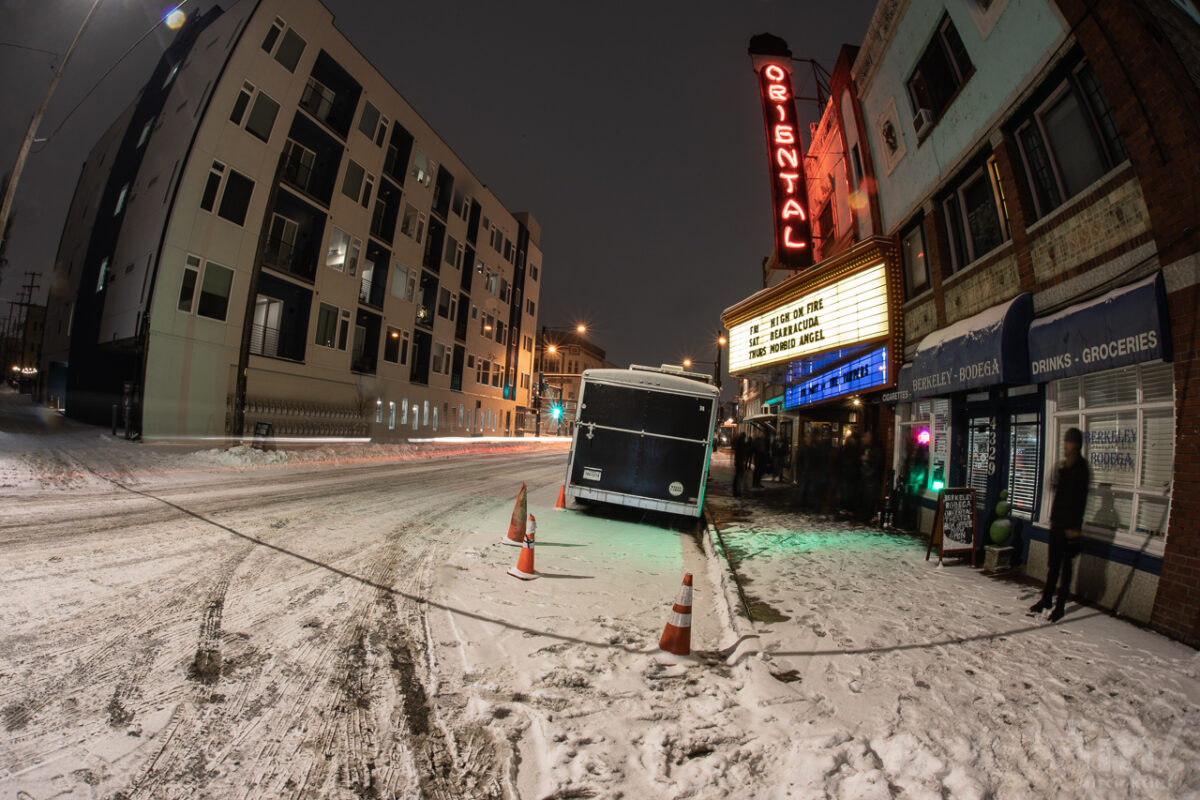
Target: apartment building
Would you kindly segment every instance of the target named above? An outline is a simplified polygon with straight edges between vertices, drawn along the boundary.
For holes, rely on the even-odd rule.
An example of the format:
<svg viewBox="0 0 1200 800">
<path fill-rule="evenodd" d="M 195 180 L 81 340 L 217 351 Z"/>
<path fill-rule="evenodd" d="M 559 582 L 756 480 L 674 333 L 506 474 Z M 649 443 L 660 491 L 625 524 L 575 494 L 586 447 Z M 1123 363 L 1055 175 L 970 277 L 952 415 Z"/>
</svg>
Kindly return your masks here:
<svg viewBox="0 0 1200 800">
<path fill-rule="evenodd" d="M 541 277 L 540 227 L 530 213 L 511 213 L 391 85 L 405 76 L 383 76 L 337 28 L 332 14 L 319 1 L 243 0 L 189 18 L 139 95 L 100 138 L 83 169 L 59 250 L 42 366 L 64 384 L 66 413 L 94 422 L 107 421 L 111 405 L 132 398 L 144 437 L 243 437 L 267 422 L 276 437 L 368 437 L 380 441 L 441 434 L 510 434 L 520 431 L 531 399 L 534 334 Z"/>
</svg>

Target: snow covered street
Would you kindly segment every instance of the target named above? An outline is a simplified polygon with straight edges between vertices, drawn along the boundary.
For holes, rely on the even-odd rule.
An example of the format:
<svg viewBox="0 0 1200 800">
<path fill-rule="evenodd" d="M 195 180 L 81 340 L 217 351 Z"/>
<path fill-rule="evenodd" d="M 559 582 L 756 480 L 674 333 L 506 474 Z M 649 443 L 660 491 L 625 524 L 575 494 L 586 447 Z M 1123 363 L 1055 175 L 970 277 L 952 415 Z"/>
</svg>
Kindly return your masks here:
<svg viewBox="0 0 1200 800">
<path fill-rule="evenodd" d="M 6 570 L 0 625 L 0 798 L 355 798 L 1183 797 L 1200 793 L 1200 660 L 1194 650 L 1089 608 L 1073 606 L 1057 626 L 1026 614 L 1034 589 L 951 562 L 925 562 L 923 541 L 794 515 L 778 503 L 783 489 L 735 501 L 713 481 L 708 500 L 718 529 L 752 598 L 756 620 L 739 615 L 739 595 L 710 537 L 685 522 L 553 507 L 566 464 L 566 443 L 553 441 L 320 447 L 279 452 L 127 442 L 56 416 L 7 391 L 0 393 L 0 550 Z M 652 656 L 686 570 L 694 574 L 693 663 L 664 668 Z M 501 544 L 522 481 L 537 523 L 536 581 L 509 578 L 519 550 Z"/>
</svg>

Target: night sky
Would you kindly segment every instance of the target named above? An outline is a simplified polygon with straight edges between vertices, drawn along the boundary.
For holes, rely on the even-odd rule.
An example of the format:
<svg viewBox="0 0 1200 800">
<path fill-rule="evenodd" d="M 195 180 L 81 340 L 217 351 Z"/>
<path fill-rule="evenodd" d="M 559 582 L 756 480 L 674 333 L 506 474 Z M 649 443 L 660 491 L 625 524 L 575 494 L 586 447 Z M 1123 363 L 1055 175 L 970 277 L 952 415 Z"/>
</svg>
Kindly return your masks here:
<svg viewBox="0 0 1200 800">
<path fill-rule="evenodd" d="M 325 0 L 339 28 L 512 211 L 530 210 L 543 227 L 544 281 L 538 321 L 549 326 L 587 322 L 591 337 L 617 363 L 659 364 L 692 356 L 699 371 L 710 371 L 721 310 L 760 288 L 761 261 L 772 249 L 770 192 L 761 104 L 747 49 L 750 36 L 768 31 L 787 40 L 796 58 L 815 58 L 831 71 L 841 43 L 861 43 L 876 0 L 844 0 L 838 3 L 768 0 L 613 3 L 454 1 L 416 3 Z M 0 276 L 1 321 L 29 271 L 46 273 L 34 301 L 43 302 L 65 215 L 87 150 L 142 85 L 172 33 L 161 26 L 138 44 L 169 4 L 135 0 L 105 0 L 66 69 L 38 132 L 50 140 L 35 146 L 18 188 L 7 267 Z M 11 171 L 22 136 L 53 75 L 54 57 L 22 47 L 64 53 L 90 5 L 90 0 L 0 0 L 0 173 Z M 796 94 L 814 94 L 809 65 L 796 64 Z M 800 102 L 799 113 L 806 124 L 819 116 L 814 102 Z M 133 46 L 131 54 L 88 96 L 97 79 Z M 183 8 L 208 8 L 212 3 L 193 0 Z"/>
</svg>

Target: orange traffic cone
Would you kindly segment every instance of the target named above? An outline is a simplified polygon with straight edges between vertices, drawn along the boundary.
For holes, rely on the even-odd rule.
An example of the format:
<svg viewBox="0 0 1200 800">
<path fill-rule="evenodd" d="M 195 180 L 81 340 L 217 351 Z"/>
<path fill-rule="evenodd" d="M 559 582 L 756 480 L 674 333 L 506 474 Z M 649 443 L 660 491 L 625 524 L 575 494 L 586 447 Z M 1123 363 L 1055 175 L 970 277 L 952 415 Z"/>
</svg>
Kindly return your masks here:
<svg viewBox="0 0 1200 800">
<path fill-rule="evenodd" d="M 692 596 L 692 573 L 685 573 L 678 601 L 673 606 L 671 617 L 666 625 L 659 644 L 660 656 L 668 656 L 685 657 L 690 655 L 690 636 Z M 668 663 L 675 660 L 667 658 Z"/>
<path fill-rule="evenodd" d="M 527 514 L 527 488 L 524 482 L 520 489 L 514 508 L 506 537 L 501 542 L 515 546 L 522 546 L 526 529 L 525 522 Z"/>
<path fill-rule="evenodd" d="M 528 530 L 524 537 L 523 546 L 518 559 L 517 565 L 508 571 L 508 575 L 524 580 L 532 580 L 538 577 L 534 568 L 534 537 L 536 530 L 536 521 L 533 515 L 529 515 Z"/>
<path fill-rule="evenodd" d="M 565 498 L 565 485 L 561 485 L 560 490 L 556 504 L 555 509 L 566 509 Z"/>
</svg>

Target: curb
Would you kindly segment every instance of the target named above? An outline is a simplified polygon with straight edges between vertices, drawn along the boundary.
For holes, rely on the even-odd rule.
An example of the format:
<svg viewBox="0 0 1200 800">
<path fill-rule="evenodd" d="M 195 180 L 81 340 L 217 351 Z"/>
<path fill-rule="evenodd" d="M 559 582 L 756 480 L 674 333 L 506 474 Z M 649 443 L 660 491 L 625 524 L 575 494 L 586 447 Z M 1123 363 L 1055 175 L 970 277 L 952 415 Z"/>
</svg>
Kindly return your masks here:
<svg viewBox="0 0 1200 800">
<path fill-rule="evenodd" d="M 725 632 L 724 640 L 719 645 L 718 654 L 724 658 L 727 665 L 733 666 L 762 651 L 760 639 L 749 618 L 739 614 L 740 594 L 736 576 L 727 559 L 718 550 L 714 540 L 714 532 L 719 536 L 719 531 L 711 518 L 709 508 L 706 502 L 704 511 L 703 548 L 708 564 L 708 579 L 717 590 L 719 601 L 715 605 Z"/>
</svg>

